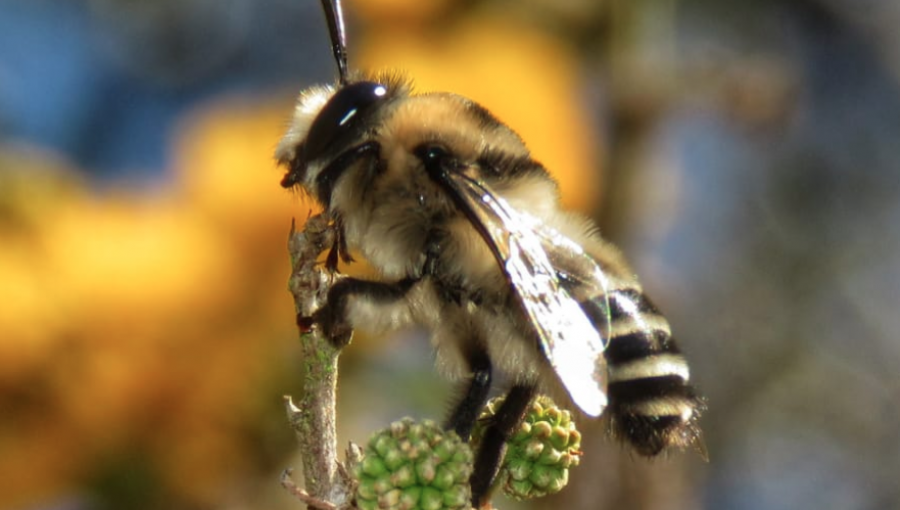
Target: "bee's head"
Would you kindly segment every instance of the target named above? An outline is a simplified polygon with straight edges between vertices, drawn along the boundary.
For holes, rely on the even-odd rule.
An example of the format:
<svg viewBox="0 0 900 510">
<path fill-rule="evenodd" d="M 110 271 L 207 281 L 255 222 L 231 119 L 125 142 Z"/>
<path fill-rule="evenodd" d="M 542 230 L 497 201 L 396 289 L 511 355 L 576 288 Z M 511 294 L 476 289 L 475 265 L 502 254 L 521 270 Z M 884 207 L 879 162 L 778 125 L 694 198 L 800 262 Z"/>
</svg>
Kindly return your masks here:
<svg viewBox="0 0 900 510">
<path fill-rule="evenodd" d="M 407 92 L 408 87 L 401 78 L 384 75 L 371 79 L 351 77 L 348 72 L 345 34 L 340 0 L 321 0 L 332 44 L 332 49 L 339 74 L 338 87 L 316 86 L 301 92 L 290 127 L 280 142 L 275 154 L 278 163 L 288 169 L 280 185 L 288 189 L 300 185 L 303 190 L 323 201 L 327 201 L 328 189 L 334 182 L 336 171 L 321 175 L 324 170 L 336 170 L 333 165 L 341 163 L 341 156 L 356 150 L 375 129 L 378 123 L 379 113 L 392 97 Z"/>
<path fill-rule="evenodd" d="M 340 86 L 336 89 L 331 87 L 313 87 L 302 92 L 297 104 L 292 124 L 276 150 L 276 157 L 279 163 L 288 169 L 281 183 L 283 187 L 288 188 L 299 185 L 317 197 L 316 183 L 320 173 L 328 164 L 363 141 L 376 124 L 380 106 L 386 104 L 394 94 L 399 84 L 382 84 L 380 80 L 372 81 L 362 80 Z"/>
</svg>

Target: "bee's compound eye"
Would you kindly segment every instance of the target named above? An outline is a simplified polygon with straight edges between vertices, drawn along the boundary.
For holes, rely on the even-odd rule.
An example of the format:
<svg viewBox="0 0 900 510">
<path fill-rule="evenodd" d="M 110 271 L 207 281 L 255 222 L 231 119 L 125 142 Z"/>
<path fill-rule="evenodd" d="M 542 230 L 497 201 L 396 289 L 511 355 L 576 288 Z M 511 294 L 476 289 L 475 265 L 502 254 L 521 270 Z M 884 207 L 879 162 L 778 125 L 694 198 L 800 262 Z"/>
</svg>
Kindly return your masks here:
<svg viewBox="0 0 900 510">
<path fill-rule="evenodd" d="M 350 132 L 357 122 L 370 107 L 384 99 L 387 94 L 387 87 L 381 84 L 372 82 L 358 82 L 346 86 L 337 91 L 319 113 L 311 126 L 305 142 L 305 153 L 308 160 L 312 160 L 324 153 L 332 142 L 343 134 Z"/>
<path fill-rule="evenodd" d="M 424 160 L 429 163 L 439 162 L 447 156 L 447 151 L 441 147 L 431 145 L 433 146 L 427 146 L 424 151 Z"/>
<path fill-rule="evenodd" d="M 434 144 L 422 144 L 413 151 L 422 162 L 429 171 L 440 171 L 442 166 L 446 163 L 450 154 L 444 147 Z"/>
<path fill-rule="evenodd" d="M 428 152 L 426 155 L 430 161 L 439 161 L 447 157 L 447 151 L 442 147 L 435 145 L 430 146 L 432 147 L 428 147 Z"/>
</svg>

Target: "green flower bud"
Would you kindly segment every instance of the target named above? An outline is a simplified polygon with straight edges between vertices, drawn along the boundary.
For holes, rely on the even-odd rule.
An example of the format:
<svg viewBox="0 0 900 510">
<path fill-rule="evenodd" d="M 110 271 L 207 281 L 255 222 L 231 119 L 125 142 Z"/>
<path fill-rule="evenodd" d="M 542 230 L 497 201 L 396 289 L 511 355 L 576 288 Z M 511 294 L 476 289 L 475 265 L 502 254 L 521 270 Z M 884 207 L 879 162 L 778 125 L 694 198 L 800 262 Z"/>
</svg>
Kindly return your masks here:
<svg viewBox="0 0 900 510">
<path fill-rule="evenodd" d="M 518 500 L 529 499 L 557 492 L 568 483 L 568 468 L 579 464 L 581 435 L 575 428 L 569 412 L 558 408 L 549 397 L 539 396 L 532 405 L 519 429 L 511 435 L 495 486 L 501 486 L 506 495 Z M 484 433 L 482 423 L 488 423 L 502 402 L 502 398 L 489 401 L 473 435 L 473 443 L 477 445 Z"/>
<path fill-rule="evenodd" d="M 469 508 L 471 496 L 469 483 L 473 462 L 472 450 L 453 432 L 446 432 L 431 421 L 416 422 L 407 417 L 372 435 L 366 447 L 362 461 L 355 466 L 354 473 L 359 482 L 356 495 L 358 507 L 363 510 L 452 510 Z"/>
</svg>

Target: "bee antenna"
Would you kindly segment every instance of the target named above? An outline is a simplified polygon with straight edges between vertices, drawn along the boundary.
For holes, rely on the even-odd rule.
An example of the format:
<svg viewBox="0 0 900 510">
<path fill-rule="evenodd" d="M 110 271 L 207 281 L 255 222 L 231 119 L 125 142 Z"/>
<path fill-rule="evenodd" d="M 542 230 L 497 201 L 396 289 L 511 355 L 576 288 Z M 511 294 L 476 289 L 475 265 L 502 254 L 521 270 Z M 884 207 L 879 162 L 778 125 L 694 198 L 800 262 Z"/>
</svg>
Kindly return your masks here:
<svg viewBox="0 0 900 510">
<path fill-rule="evenodd" d="M 346 38 L 341 4 L 341 0 L 321 0 L 322 6 L 325 14 L 331 40 L 333 54 L 338 67 L 340 84 L 344 86 L 347 82 L 347 65 Z"/>
</svg>

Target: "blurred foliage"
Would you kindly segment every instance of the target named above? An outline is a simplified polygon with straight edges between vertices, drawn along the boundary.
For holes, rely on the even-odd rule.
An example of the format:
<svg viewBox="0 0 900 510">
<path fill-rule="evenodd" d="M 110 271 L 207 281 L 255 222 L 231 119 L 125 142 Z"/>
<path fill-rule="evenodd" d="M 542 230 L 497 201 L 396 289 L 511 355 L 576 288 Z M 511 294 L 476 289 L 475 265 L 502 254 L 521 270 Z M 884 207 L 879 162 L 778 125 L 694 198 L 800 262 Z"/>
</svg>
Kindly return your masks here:
<svg viewBox="0 0 900 510">
<path fill-rule="evenodd" d="M 286 342 L 293 325 L 291 304 L 284 291 L 288 264 L 283 253 L 290 216 L 307 214 L 277 187 L 277 173 L 268 154 L 284 120 L 283 105 L 246 104 L 226 99 L 201 109 L 185 119 L 174 148 L 176 163 L 169 183 L 156 189 L 113 188 L 90 190 L 73 169 L 33 151 L 5 148 L 0 176 L 0 282 L 0 332 L 0 404 L 4 418 L 0 430 L 4 459 L 0 490 L 7 504 L 33 502 L 79 483 L 93 484 L 98 493 L 83 495 L 94 499 L 152 495 L 151 501 L 182 501 L 189 506 L 208 506 L 221 499 L 224 480 L 240 481 L 260 474 L 290 446 L 290 432 L 269 428 L 280 416 L 278 393 L 288 389 L 291 364 L 280 361 L 290 346 Z M 136 504 L 128 499 L 108 502 L 112 506 Z"/>
</svg>

